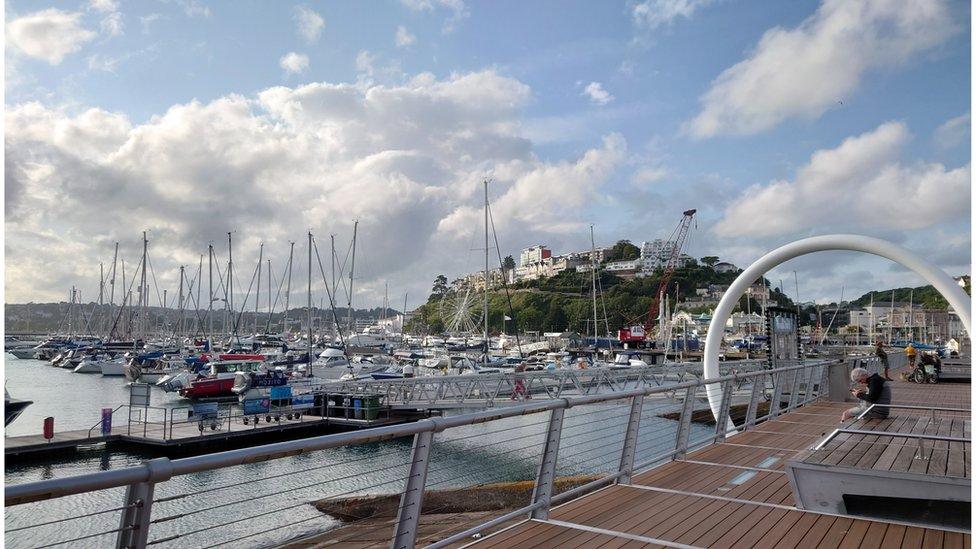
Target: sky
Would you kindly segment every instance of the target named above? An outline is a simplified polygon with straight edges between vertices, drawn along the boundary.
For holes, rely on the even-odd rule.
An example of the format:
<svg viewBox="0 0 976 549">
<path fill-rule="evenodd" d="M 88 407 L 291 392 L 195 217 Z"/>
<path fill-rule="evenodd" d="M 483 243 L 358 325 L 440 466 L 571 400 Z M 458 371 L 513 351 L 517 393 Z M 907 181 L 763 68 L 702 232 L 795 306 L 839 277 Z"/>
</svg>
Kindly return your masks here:
<svg viewBox="0 0 976 549">
<path fill-rule="evenodd" d="M 353 305 L 380 306 L 386 293 L 394 308 L 425 302 L 435 275 L 459 276 L 483 266 L 483 182 L 486 178 L 500 253 L 517 257 L 521 248 L 544 243 L 558 253 L 589 248 L 591 223 L 599 246 L 627 238 L 635 243 L 669 236 L 686 209 L 698 209 L 686 250 L 692 256 L 716 255 L 743 267 L 774 248 L 802 237 L 845 232 L 881 237 L 918 253 L 954 276 L 971 271 L 970 5 L 946 0 L 895 1 L 630 0 L 619 2 L 412 0 L 380 2 L 285 2 L 174 0 L 20 1 L 5 4 L 5 301 L 13 303 L 66 300 L 75 285 L 85 301 L 97 299 L 100 262 L 110 271 L 117 241 L 129 285 L 141 255 L 141 231 L 148 231 L 153 304 L 163 289 L 175 296 L 184 264 L 187 285 L 199 286 L 201 257 L 213 243 L 221 270 L 227 267 L 227 232 L 233 232 L 235 288 L 247 288 L 259 256 L 272 262 L 274 292 L 286 283 L 290 242 L 295 242 L 291 303 L 306 300 L 309 229 L 319 254 L 312 267 L 313 301 L 323 300 L 323 278 L 331 279 L 330 234 L 348 273 L 353 222 L 358 219 Z M 829 252 L 793 259 L 767 276 L 803 301 L 856 297 L 869 289 L 922 284 L 921 278 L 890 262 L 857 253 Z"/>
</svg>

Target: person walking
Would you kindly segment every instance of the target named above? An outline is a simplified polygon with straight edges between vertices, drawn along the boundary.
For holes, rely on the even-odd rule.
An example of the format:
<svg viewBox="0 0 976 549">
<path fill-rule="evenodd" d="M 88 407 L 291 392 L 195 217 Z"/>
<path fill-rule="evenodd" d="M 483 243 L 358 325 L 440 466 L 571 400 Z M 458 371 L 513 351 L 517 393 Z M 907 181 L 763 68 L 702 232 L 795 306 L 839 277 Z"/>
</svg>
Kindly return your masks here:
<svg viewBox="0 0 976 549">
<path fill-rule="evenodd" d="M 908 360 L 909 370 L 914 369 L 916 356 L 916 349 L 910 341 L 905 349 L 905 352 Z"/>
<path fill-rule="evenodd" d="M 888 417 L 891 400 L 891 392 L 890 385 L 879 374 L 870 374 L 865 368 L 854 368 L 850 375 L 852 382 L 867 385 L 867 390 L 861 389 L 852 389 L 851 394 L 868 405 L 877 404 L 878 406 L 865 416 L 866 419 L 884 419 Z M 863 409 L 859 406 L 846 410 L 842 415 L 841 422 L 855 416 Z"/>
<path fill-rule="evenodd" d="M 876 356 L 880 359 L 881 364 L 883 368 L 884 376 L 884 380 L 891 381 L 892 379 L 889 374 L 889 365 L 888 356 L 886 352 L 883 347 L 883 342 L 878 339 L 875 351 Z"/>
</svg>

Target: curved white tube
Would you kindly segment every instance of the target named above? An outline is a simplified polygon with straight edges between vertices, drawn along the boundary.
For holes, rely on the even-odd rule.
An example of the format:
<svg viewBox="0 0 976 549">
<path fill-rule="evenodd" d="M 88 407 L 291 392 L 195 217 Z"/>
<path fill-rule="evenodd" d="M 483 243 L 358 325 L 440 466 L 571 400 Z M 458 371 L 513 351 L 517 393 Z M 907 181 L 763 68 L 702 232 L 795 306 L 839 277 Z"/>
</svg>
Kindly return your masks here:
<svg viewBox="0 0 976 549">
<path fill-rule="evenodd" d="M 822 251 L 859 251 L 887 258 L 916 272 L 936 288 L 946 299 L 958 315 L 967 332 L 971 338 L 971 299 L 954 280 L 942 270 L 931 265 L 915 254 L 899 246 L 877 238 L 848 234 L 838 234 L 813 237 L 796 241 L 773 250 L 756 261 L 740 274 L 721 299 L 710 323 L 706 340 L 704 356 L 704 379 L 712 379 L 720 376 L 718 356 L 725 326 L 736 304 L 749 287 L 768 271 L 789 260 L 800 256 Z M 705 387 L 713 416 L 718 417 L 722 391 L 718 385 L 712 384 Z"/>
</svg>

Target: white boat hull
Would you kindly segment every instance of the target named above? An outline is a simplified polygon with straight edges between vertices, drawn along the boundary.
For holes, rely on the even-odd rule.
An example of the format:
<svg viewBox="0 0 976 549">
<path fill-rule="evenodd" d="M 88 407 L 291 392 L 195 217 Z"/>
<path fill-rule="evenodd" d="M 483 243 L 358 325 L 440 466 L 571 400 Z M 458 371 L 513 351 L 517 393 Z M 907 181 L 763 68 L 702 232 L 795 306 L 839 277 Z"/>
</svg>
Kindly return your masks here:
<svg viewBox="0 0 976 549">
<path fill-rule="evenodd" d="M 78 366 L 74 368 L 73 373 L 101 373 L 102 369 L 99 362 L 84 360 L 78 364 Z"/>
<path fill-rule="evenodd" d="M 124 372 L 123 368 L 125 364 L 121 361 L 108 361 L 100 363 L 100 371 L 103 376 L 124 376 Z"/>
</svg>

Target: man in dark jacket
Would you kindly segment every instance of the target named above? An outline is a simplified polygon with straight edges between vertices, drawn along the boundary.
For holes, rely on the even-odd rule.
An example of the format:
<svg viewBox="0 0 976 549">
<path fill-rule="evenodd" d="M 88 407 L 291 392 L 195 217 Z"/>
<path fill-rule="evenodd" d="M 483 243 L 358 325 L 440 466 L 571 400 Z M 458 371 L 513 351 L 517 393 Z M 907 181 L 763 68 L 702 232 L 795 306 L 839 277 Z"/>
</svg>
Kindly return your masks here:
<svg viewBox="0 0 976 549">
<path fill-rule="evenodd" d="M 884 374 L 884 378 L 889 381 L 891 380 L 889 373 L 889 367 L 888 356 L 886 352 L 883 347 L 883 342 L 878 339 L 877 344 L 875 351 L 876 356 L 880 359 L 883 368 Z"/>
<path fill-rule="evenodd" d="M 866 404 L 891 405 L 891 389 L 886 380 L 878 374 L 871 374 L 863 368 L 855 368 L 851 373 L 851 380 L 856 383 L 866 385 L 868 389 L 852 389 L 851 394 Z M 889 408 L 885 406 L 877 406 L 863 417 L 873 419 L 883 419 L 889 416 Z M 856 407 L 845 411 L 842 416 L 841 421 L 857 416 L 864 408 Z"/>
</svg>

